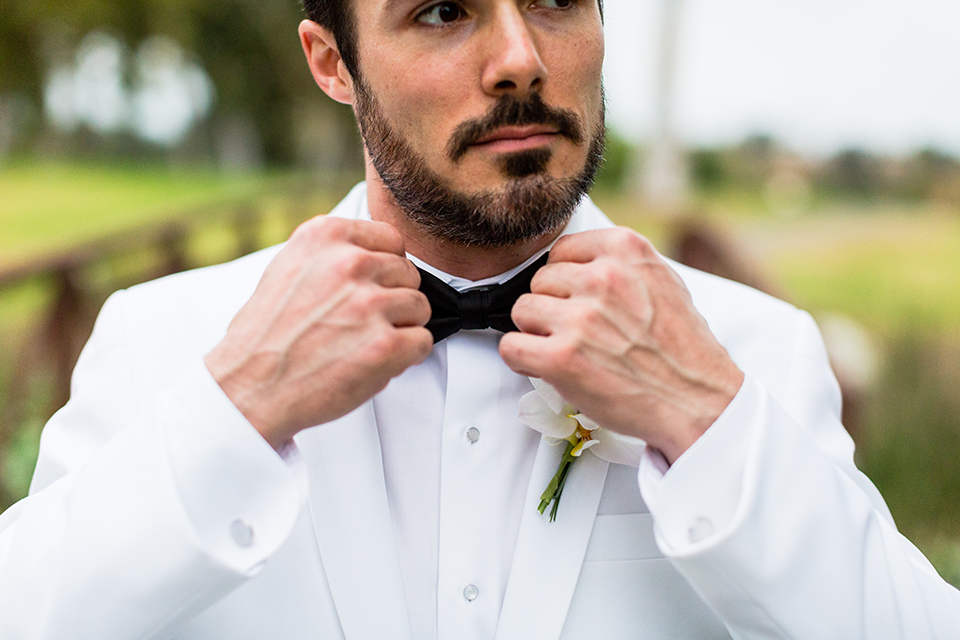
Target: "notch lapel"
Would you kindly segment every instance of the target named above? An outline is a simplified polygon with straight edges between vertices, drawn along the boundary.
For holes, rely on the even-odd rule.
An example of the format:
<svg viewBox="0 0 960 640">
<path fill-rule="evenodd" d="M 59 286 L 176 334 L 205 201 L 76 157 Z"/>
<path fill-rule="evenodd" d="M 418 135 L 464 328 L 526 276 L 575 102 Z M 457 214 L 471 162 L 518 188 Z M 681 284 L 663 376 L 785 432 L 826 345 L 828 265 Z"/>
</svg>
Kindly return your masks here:
<svg viewBox="0 0 960 640">
<path fill-rule="evenodd" d="M 352 413 L 334 422 L 301 432 L 295 439 L 309 470 L 309 504 L 325 571 L 346 640 L 386 639 L 410 640 L 410 628 L 385 485 L 379 436 L 372 401 L 368 401 Z"/>
<path fill-rule="evenodd" d="M 495 640 L 557 640 L 561 633 L 577 582 L 598 509 L 609 463 L 592 454 L 586 453 L 573 464 L 566 482 L 556 521 L 549 523 L 549 511 L 543 517 L 537 512 L 540 496 L 557 469 L 564 447 L 550 445 L 545 439 L 541 439 L 527 492 L 515 553 Z"/>
</svg>

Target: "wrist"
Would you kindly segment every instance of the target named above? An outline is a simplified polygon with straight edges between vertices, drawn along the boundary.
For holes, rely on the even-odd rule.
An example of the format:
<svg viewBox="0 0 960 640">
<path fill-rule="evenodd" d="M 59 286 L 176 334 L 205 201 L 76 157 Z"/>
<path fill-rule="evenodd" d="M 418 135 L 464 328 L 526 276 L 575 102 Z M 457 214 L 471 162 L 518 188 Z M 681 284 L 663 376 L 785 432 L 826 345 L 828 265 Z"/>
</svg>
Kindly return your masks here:
<svg viewBox="0 0 960 640">
<path fill-rule="evenodd" d="M 745 380 L 745 374 L 730 362 L 730 367 L 723 377 L 706 388 L 697 400 L 689 405 L 700 408 L 694 415 L 689 416 L 689 420 L 681 422 L 679 427 L 668 431 L 659 443 L 650 443 L 660 451 L 671 466 L 713 426 L 738 394 Z"/>
<path fill-rule="evenodd" d="M 279 424 L 267 419 L 266 416 L 278 416 L 279 412 L 265 409 L 261 396 L 256 391 L 257 383 L 242 373 L 240 368 L 230 364 L 224 347 L 222 343 L 204 357 L 204 363 L 211 376 L 229 400 L 271 447 L 278 451 L 289 442 L 293 434 L 282 433 Z"/>
</svg>

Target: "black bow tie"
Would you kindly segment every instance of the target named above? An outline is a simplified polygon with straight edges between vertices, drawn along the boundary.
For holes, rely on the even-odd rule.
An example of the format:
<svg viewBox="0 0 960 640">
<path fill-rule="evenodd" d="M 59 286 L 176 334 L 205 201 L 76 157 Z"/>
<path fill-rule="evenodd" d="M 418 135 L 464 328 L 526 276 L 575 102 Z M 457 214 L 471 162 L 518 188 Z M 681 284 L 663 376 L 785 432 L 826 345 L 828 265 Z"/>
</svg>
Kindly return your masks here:
<svg viewBox="0 0 960 640">
<path fill-rule="evenodd" d="M 428 298 L 432 311 L 432 316 L 426 327 L 432 332 L 435 344 L 461 330 L 473 330 L 491 328 L 504 332 L 518 330 L 511 318 L 511 311 L 517 299 L 522 295 L 530 292 L 530 284 L 535 273 L 547 263 L 549 253 L 544 255 L 503 284 L 479 287 L 461 293 L 433 275 L 419 268 L 421 279 L 420 289 Z"/>
</svg>

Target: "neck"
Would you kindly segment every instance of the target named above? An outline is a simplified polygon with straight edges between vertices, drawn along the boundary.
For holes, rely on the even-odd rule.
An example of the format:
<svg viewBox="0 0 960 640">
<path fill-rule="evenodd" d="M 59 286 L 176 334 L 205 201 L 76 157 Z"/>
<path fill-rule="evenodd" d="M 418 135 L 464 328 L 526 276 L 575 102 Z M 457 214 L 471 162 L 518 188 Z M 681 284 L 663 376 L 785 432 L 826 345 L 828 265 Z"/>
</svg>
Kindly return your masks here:
<svg viewBox="0 0 960 640">
<path fill-rule="evenodd" d="M 561 231 L 554 232 L 527 242 L 496 248 L 485 248 L 458 244 L 426 233 L 408 218 L 396 203 L 376 172 L 368 163 L 366 174 L 368 206 L 373 220 L 390 224 L 400 232 L 404 239 L 406 251 L 432 266 L 454 276 L 474 281 L 496 276 L 521 264 L 556 239 Z"/>
</svg>

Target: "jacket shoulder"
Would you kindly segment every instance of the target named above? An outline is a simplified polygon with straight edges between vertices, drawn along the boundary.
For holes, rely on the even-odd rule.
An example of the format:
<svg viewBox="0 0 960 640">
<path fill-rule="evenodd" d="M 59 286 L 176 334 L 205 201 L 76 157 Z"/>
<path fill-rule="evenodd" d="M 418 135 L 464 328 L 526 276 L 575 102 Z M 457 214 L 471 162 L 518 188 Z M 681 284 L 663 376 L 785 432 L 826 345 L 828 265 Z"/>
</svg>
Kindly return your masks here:
<svg viewBox="0 0 960 640">
<path fill-rule="evenodd" d="M 88 350 L 94 350 L 94 344 L 117 343 L 124 345 L 133 377 L 143 388 L 168 384 L 192 363 L 199 360 L 220 342 L 233 318 L 252 295 L 267 266 L 280 250 L 281 245 L 263 250 L 234 261 L 175 274 L 131 287 L 116 294 L 104 306 Z"/>
<path fill-rule="evenodd" d="M 760 379 L 775 396 L 786 399 L 797 367 L 814 367 L 831 387 L 836 386 L 825 349 L 816 324 L 809 314 L 784 301 L 742 284 L 671 262 L 689 290 L 695 305 L 720 343 L 726 348 L 731 357 L 743 371 Z"/>
</svg>

